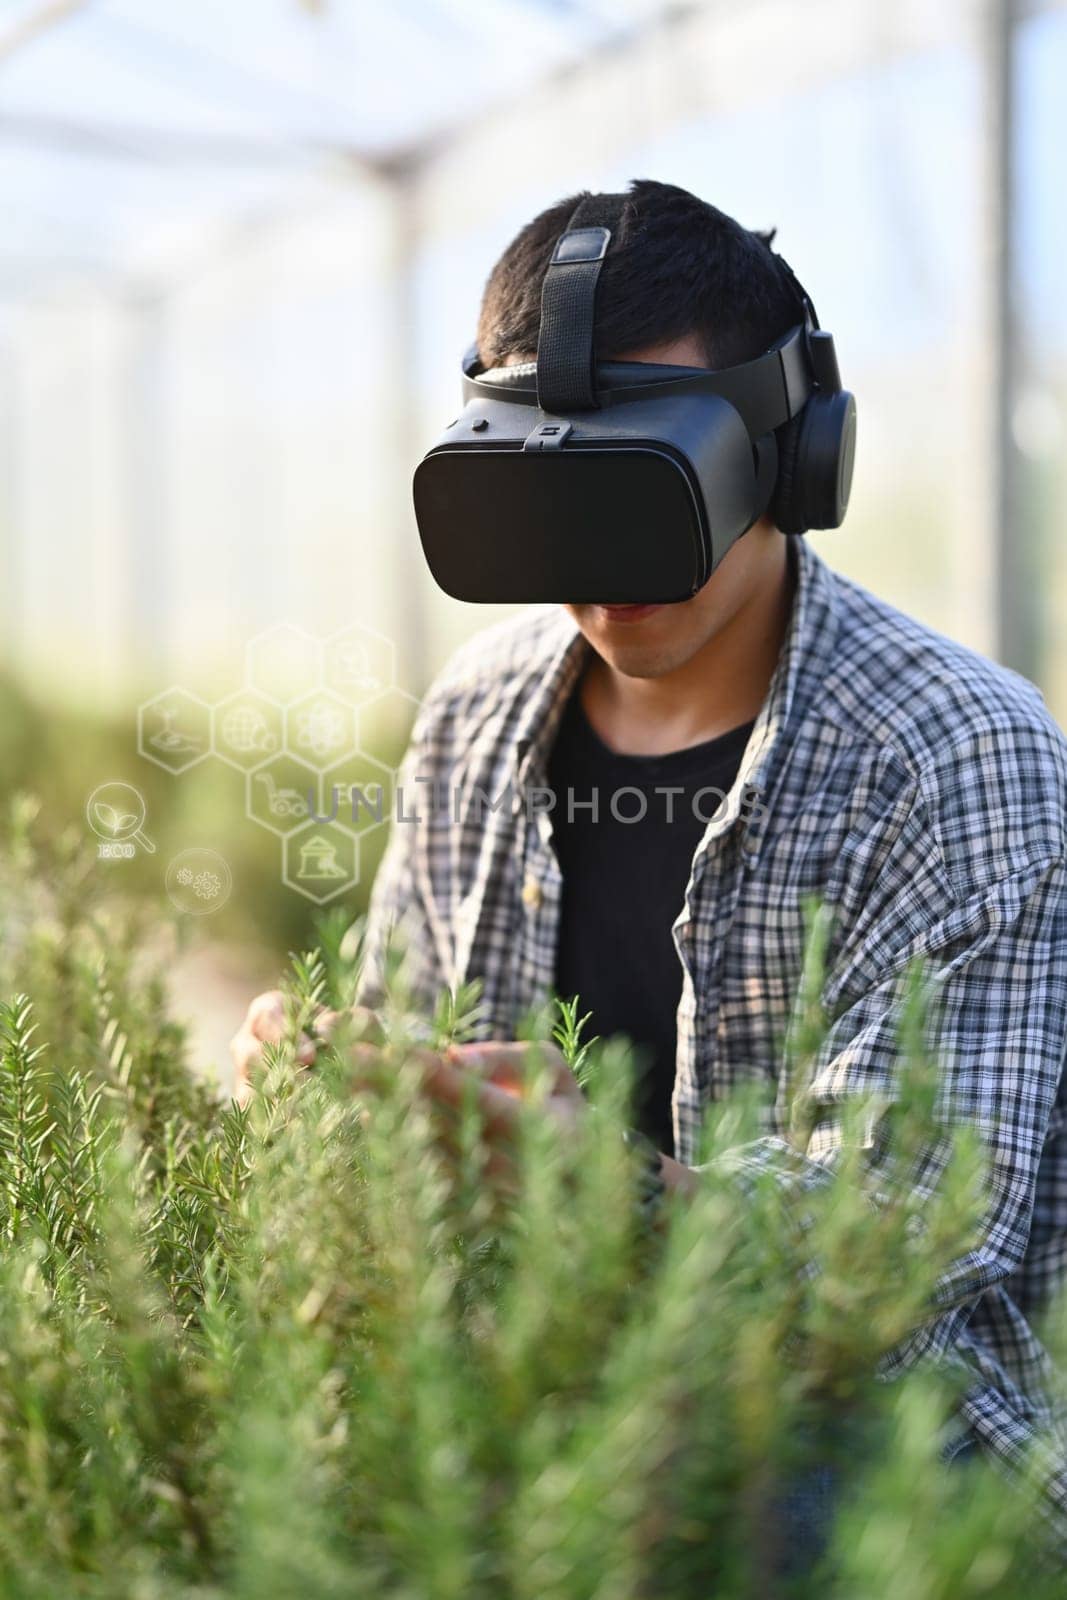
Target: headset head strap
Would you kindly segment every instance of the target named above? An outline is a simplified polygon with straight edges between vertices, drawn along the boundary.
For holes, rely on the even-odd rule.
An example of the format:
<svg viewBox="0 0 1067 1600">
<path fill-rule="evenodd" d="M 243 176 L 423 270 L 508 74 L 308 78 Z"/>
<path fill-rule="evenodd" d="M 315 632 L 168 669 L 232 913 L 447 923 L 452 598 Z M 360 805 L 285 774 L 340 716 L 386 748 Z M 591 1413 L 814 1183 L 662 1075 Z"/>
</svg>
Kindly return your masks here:
<svg viewBox="0 0 1067 1600">
<path fill-rule="evenodd" d="M 553 414 L 596 408 L 598 404 L 595 368 L 595 315 L 597 286 L 603 262 L 614 237 L 616 242 L 627 196 L 623 194 L 587 194 L 580 200 L 556 244 L 543 280 L 537 363 L 537 395 L 540 408 Z"/>
</svg>

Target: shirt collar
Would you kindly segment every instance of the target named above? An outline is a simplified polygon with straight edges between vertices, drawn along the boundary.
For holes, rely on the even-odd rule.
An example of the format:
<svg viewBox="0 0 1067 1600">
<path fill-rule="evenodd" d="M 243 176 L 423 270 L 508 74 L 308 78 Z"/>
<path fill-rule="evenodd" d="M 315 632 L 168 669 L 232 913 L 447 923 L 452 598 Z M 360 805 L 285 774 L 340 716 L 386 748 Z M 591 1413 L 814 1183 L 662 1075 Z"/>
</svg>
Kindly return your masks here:
<svg viewBox="0 0 1067 1600">
<path fill-rule="evenodd" d="M 838 598 L 834 574 L 805 539 L 790 539 L 788 549 L 795 579 L 793 606 L 776 667 L 741 761 L 736 784 L 769 796 L 795 729 L 818 690 L 832 660 L 838 629 Z M 564 707 L 579 678 L 591 648 L 569 614 L 561 608 L 559 636 L 537 688 L 523 712 L 514 747 L 514 774 L 519 788 L 543 771 Z M 766 806 L 746 810 L 746 853 L 751 859 L 758 856 L 761 820 L 766 816 Z"/>
<path fill-rule="evenodd" d="M 756 809 L 746 808 L 746 855 L 752 865 L 758 857 L 763 825 L 768 814 L 767 801 L 783 766 L 795 731 L 817 693 L 832 660 L 838 632 L 838 599 L 835 575 L 805 539 L 790 539 L 788 549 L 795 580 L 793 606 L 775 670 L 742 758 L 736 785 L 759 793 L 764 803 Z"/>
</svg>

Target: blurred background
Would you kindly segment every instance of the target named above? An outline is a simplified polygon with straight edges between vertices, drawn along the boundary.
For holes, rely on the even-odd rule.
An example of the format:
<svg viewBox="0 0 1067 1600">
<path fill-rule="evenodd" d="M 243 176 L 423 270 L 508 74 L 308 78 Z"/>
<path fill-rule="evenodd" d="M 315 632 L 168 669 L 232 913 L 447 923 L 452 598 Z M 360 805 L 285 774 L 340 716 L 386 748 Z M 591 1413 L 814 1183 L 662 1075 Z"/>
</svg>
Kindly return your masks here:
<svg viewBox="0 0 1067 1600">
<path fill-rule="evenodd" d="M 83 830 L 89 791 L 120 779 L 142 793 L 156 854 L 97 862 L 115 888 L 155 896 L 173 937 L 172 983 L 201 1064 L 219 1064 L 248 992 L 273 980 L 285 952 L 309 938 L 316 902 L 284 882 L 281 835 L 250 819 L 247 765 L 210 757 L 185 766 L 147 759 L 137 708 L 174 712 L 174 685 L 212 705 L 248 690 L 248 644 L 281 625 L 306 640 L 368 629 L 394 646 L 390 676 L 401 692 L 366 720 L 363 744 L 388 763 L 400 752 L 414 700 L 453 647 L 492 615 L 439 596 L 423 568 L 410 508 L 410 473 L 423 447 L 456 410 L 458 367 L 490 265 L 517 228 L 542 206 L 582 187 L 615 189 L 638 175 L 680 183 L 775 239 L 812 294 L 860 407 L 860 447 L 848 526 L 814 538 L 831 563 L 923 620 L 1034 678 L 1058 718 L 1067 717 L 1067 552 L 1063 543 L 1067 414 L 1067 214 L 1062 153 L 1067 147 L 1067 0 L 756 0 L 663 5 L 655 0 L 280 0 L 0 0 L 0 787 L 35 793 L 49 822 Z M 172 912 L 163 872 L 188 847 L 221 852 L 234 877 L 227 905 L 209 917 Z M 347 890 L 331 903 L 360 908 L 385 829 L 367 829 Z"/>
</svg>

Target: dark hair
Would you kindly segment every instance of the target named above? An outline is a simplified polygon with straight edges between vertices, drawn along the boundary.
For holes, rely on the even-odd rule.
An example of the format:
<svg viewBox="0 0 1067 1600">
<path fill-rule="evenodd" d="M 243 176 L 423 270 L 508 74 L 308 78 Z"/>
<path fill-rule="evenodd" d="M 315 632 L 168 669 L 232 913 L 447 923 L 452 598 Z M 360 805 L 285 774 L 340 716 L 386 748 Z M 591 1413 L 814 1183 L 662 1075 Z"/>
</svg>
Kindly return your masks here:
<svg viewBox="0 0 1067 1600">
<path fill-rule="evenodd" d="M 797 293 L 771 247 L 775 232 L 754 232 L 680 187 L 651 180 L 633 180 L 629 188 L 618 238 L 605 260 L 597 290 L 596 353 L 603 360 L 694 333 L 700 338 L 709 367 L 722 368 L 755 358 L 804 317 Z M 510 355 L 534 356 L 538 341 L 542 282 L 551 252 L 582 195 L 574 195 L 543 211 L 521 230 L 494 266 L 484 293 L 477 331 L 478 354 L 486 368 L 497 365 Z"/>
</svg>

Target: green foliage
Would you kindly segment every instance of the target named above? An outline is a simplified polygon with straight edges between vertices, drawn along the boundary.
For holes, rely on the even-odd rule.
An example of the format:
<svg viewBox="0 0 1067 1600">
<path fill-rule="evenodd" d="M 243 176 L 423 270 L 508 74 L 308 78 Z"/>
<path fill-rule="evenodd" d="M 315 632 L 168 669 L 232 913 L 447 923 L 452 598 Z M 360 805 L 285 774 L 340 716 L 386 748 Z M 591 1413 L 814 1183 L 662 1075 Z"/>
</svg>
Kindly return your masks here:
<svg viewBox="0 0 1067 1600">
<path fill-rule="evenodd" d="M 876 1359 L 922 1317 L 936 1272 L 971 1237 L 977 1206 L 978 1151 L 939 1130 L 922 1039 L 925 998 L 918 978 L 907 989 L 900 1051 L 907 1108 L 857 1107 L 856 1132 L 878 1120 L 893 1127 L 871 1204 L 852 1155 L 831 1182 L 796 1197 L 773 1177 L 740 1184 L 729 1155 L 759 1132 L 759 1107 L 741 1100 L 717 1108 L 706 1129 L 708 1167 L 695 1197 L 675 1204 L 652 1250 L 635 1222 L 631 1167 L 618 1133 L 628 1098 L 628 1060 L 616 1043 L 584 1042 L 577 1003 L 530 1024 L 533 1039 L 553 1031 L 595 1106 L 571 1146 L 531 1107 L 518 1139 L 519 1197 L 504 1205 L 490 1199 L 474 1109 L 458 1112 L 452 1157 L 419 1097 L 406 997 L 395 995 L 379 1047 L 380 1089 L 355 1093 L 350 1049 L 338 1038 L 306 1072 L 294 1055 L 320 1004 L 352 1003 L 361 936 L 334 913 L 289 975 L 286 1041 L 270 1053 L 248 1109 L 218 1105 L 191 1079 L 133 914 L 90 903 L 73 848 L 35 859 L 23 811 L 5 847 L 0 1047 L 0 1594 L 27 1600 L 262 1600 L 366 1595 L 402 1600 L 627 1600 L 794 1595 L 847 1600 L 1053 1600 L 1062 1576 L 1041 1559 L 1033 1489 L 1007 1485 L 982 1464 L 948 1470 L 936 1459 L 953 1392 L 930 1373 L 888 1386 L 870 1378 Z M 777 1498 L 797 1473 L 830 1456 L 844 1463 L 847 1494 L 827 1572 L 783 1586 Z M 815 965 L 794 1050 L 797 1138 L 804 1128 L 803 1077 L 819 1040 Z M 478 1016 L 475 991 L 443 997 L 429 1031 L 438 1045 L 466 1037 Z M 938 1149 L 938 1189 L 918 1211 L 904 1176 L 927 1163 Z"/>
<path fill-rule="evenodd" d="M 431 1042 L 434 1048 L 443 1049 L 450 1045 L 466 1042 L 474 1036 L 475 1029 L 482 1012 L 482 985 L 480 981 L 473 981 L 455 988 L 443 991 L 437 1002 L 431 1028 Z"/>
<path fill-rule="evenodd" d="M 582 1036 L 586 1025 L 590 1019 L 591 1013 L 579 1016 L 579 997 L 575 996 L 568 1000 L 562 999 L 558 1001 L 559 1019 L 552 1031 L 552 1038 L 560 1049 L 567 1064 L 583 1089 L 590 1086 L 592 1066 L 592 1051 L 595 1040 L 583 1041 Z"/>
</svg>

